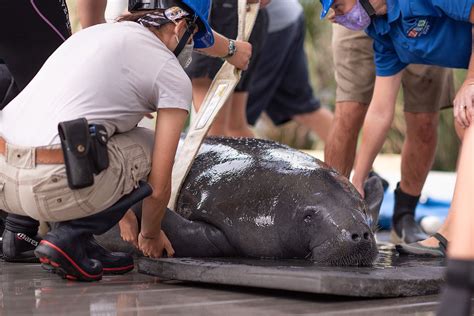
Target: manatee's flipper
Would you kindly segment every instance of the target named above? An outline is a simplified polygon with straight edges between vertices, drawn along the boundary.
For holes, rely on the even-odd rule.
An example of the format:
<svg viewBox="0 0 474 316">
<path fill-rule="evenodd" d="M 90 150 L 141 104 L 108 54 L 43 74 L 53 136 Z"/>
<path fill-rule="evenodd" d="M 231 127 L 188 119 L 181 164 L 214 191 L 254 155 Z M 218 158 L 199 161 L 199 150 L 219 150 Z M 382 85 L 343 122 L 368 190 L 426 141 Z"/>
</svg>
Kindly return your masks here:
<svg viewBox="0 0 474 316">
<path fill-rule="evenodd" d="M 365 200 L 368 206 L 369 226 L 373 229 L 377 226 L 379 214 L 383 199 L 384 194 L 384 190 L 381 178 L 377 176 L 372 176 L 365 182 L 364 187 Z"/>
<path fill-rule="evenodd" d="M 167 209 L 164 217 L 162 221 L 162 229 L 166 234 L 172 245 L 175 252 L 175 257 L 208 257 L 231 256 L 236 254 L 235 250 L 229 243 L 224 234 L 217 228 L 204 222 L 190 221 L 182 217 L 177 213 Z M 141 222 L 142 204 L 141 202 L 134 205 L 132 208 L 140 223 Z"/>
<path fill-rule="evenodd" d="M 175 212 L 168 209 L 162 222 L 162 228 L 169 239 L 175 251 L 175 257 L 211 257 L 236 256 L 236 251 L 229 243 L 225 235 L 217 228 L 204 222 L 190 221 L 182 217 Z"/>
</svg>

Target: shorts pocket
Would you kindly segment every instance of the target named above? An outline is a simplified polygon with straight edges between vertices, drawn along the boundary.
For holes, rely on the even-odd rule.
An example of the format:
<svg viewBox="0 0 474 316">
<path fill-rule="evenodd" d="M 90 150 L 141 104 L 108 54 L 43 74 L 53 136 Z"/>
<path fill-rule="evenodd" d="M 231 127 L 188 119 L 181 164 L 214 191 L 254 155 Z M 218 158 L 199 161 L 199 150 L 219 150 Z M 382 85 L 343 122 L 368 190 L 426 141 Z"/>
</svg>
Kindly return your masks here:
<svg viewBox="0 0 474 316">
<path fill-rule="evenodd" d="M 94 214 L 107 208 L 119 200 L 122 195 L 122 190 L 120 187 L 119 173 L 110 166 L 94 177 L 94 185 L 92 186 L 74 191 L 76 199 L 90 215 Z"/>
<path fill-rule="evenodd" d="M 68 187 L 66 175 L 53 175 L 41 181 L 33 186 L 32 189 L 38 210 L 47 221 L 62 221 L 84 217 L 90 215 L 91 211 L 88 207 L 78 202 L 76 195 L 76 192 Z"/>
<path fill-rule="evenodd" d="M 142 147 L 138 144 L 134 144 L 120 149 L 123 155 L 125 168 L 124 173 L 126 178 L 124 182 L 124 193 L 126 194 L 132 191 L 134 187 L 136 187 L 139 181 L 147 178 L 150 171 L 151 164 L 150 159 L 146 154 Z"/>
</svg>

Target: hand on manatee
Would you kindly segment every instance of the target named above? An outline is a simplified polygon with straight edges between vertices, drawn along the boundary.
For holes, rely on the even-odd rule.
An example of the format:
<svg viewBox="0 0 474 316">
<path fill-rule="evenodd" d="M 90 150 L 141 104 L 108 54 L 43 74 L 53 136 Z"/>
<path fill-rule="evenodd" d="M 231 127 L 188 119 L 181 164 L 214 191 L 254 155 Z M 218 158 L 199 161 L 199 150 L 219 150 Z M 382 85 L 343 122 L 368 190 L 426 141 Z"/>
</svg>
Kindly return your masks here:
<svg viewBox="0 0 474 316">
<path fill-rule="evenodd" d="M 364 187 L 363 183 L 359 183 L 359 182 L 353 180 L 353 184 L 356 189 L 362 197 L 363 198 L 365 198 L 365 194 Z"/>
<path fill-rule="evenodd" d="M 161 258 L 163 255 L 163 251 L 166 251 L 167 257 L 172 257 L 175 253 L 173 248 L 169 240 L 164 232 L 161 229 L 158 236 L 145 236 L 140 232 L 138 239 L 139 248 L 145 256 L 152 258 Z"/>
<path fill-rule="evenodd" d="M 132 244 L 137 248 L 138 248 L 138 221 L 133 211 L 134 210 L 129 209 L 122 219 L 119 222 L 120 233 L 121 237 L 123 240 Z"/>
</svg>

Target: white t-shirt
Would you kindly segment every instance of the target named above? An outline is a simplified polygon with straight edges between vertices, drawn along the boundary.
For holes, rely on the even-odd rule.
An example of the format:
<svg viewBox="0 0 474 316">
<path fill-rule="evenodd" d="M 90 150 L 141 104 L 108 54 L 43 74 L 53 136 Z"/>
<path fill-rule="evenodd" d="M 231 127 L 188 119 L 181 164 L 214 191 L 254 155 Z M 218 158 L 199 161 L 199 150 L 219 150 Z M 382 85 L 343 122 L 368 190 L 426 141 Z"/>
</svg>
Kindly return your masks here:
<svg viewBox="0 0 474 316">
<path fill-rule="evenodd" d="M 174 55 L 151 31 L 134 22 L 109 23 L 88 28 L 75 34 L 57 49 L 26 88 L 0 112 L 0 134 L 10 143 L 20 146 L 44 146 L 60 143 L 57 128 L 59 122 L 85 117 L 91 123 L 99 123 L 105 125 L 110 135 L 131 130 L 147 114 L 162 108 L 179 108 L 189 111 L 192 99 L 192 89 L 190 80 Z"/>
</svg>

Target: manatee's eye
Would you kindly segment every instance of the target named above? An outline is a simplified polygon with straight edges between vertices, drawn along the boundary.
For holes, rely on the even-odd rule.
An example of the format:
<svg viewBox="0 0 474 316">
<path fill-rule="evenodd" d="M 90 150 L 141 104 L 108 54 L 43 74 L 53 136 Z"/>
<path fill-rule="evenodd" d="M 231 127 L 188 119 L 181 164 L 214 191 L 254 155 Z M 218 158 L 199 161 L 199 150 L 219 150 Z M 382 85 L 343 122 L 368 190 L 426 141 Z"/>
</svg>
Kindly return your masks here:
<svg viewBox="0 0 474 316">
<path fill-rule="evenodd" d="M 319 211 L 320 210 L 313 206 L 309 206 L 304 209 L 303 216 L 303 220 L 305 223 L 309 223 L 313 222 L 314 217 L 319 215 Z"/>
</svg>

